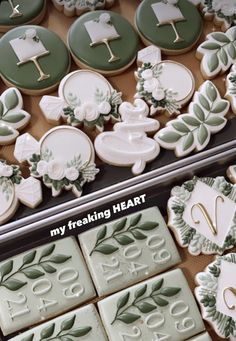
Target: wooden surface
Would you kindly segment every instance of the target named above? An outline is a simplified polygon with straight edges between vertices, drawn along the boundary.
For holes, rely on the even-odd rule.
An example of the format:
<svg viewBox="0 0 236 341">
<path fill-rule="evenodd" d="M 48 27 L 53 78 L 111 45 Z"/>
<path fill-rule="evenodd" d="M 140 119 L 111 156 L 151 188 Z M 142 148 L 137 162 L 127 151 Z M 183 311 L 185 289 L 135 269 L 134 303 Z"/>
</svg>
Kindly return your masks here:
<svg viewBox="0 0 236 341">
<path fill-rule="evenodd" d="M 41 97 L 24 96 L 24 109 L 29 112 L 32 116 L 31 124 L 23 131 L 28 132 L 38 139 L 53 126 L 47 123 L 40 111 L 38 104 L 41 98 Z M 54 8 L 49 0 L 48 1 L 48 9 L 47 14 L 41 25 L 50 29 L 55 32 L 66 42 L 67 33 L 70 26 L 77 18 L 68 18 Z M 188 279 L 190 285 L 193 290 L 195 286 L 194 279 L 195 274 L 201 271 L 213 260 L 214 256 L 203 256 L 193 257 L 189 255 L 186 249 L 184 250 L 179 248 L 183 261 L 180 266 L 184 271 Z M 136 82 L 134 78 L 134 72 L 136 68 L 135 64 L 123 74 L 109 78 L 109 80 L 115 89 L 123 93 L 123 100 L 132 101 L 135 92 Z M 163 54 L 163 59 L 171 59 L 179 62 L 190 68 L 194 75 L 196 82 L 196 89 L 202 84 L 204 80 L 200 72 L 200 63 L 195 57 L 195 49 L 183 55 L 168 57 L 166 58 Z M 135 11 L 139 2 L 136 0 L 117 0 L 117 5 L 112 9 L 115 11 L 123 15 L 133 24 Z M 5 158 L 8 162 L 17 163 L 13 156 L 13 145 L 9 146 L 0 147 L 0 158 Z M 225 93 L 225 76 L 222 76 L 215 79 L 214 82 L 220 91 L 223 97 Z M 203 41 L 206 34 L 214 30 L 219 30 L 213 24 L 212 22 L 205 22 L 204 27 L 204 33 L 201 38 L 200 42 Z M 168 119 L 165 115 L 160 115 L 157 117 L 163 125 Z M 212 331 L 210 331 L 214 341 L 222 340 Z M 0 93 L 2 93 L 6 88 L 2 81 L 0 81 Z M 27 166 L 22 166 L 23 174 L 27 175 L 28 171 Z M 73 62 L 71 71 L 77 69 Z M 90 137 L 94 139 L 94 133 L 89 133 Z M 56 91 L 51 95 L 57 95 Z M 233 115 L 229 112 L 229 116 Z"/>
</svg>

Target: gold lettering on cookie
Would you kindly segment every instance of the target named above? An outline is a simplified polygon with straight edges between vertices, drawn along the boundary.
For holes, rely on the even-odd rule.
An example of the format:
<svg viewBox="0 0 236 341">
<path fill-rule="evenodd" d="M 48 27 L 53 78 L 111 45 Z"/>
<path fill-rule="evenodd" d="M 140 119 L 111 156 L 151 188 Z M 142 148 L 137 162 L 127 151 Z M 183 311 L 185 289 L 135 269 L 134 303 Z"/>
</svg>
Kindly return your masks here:
<svg viewBox="0 0 236 341">
<path fill-rule="evenodd" d="M 227 300 L 226 297 L 226 292 L 229 291 L 236 297 L 236 288 L 230 287 L 228 287 L 224 289 L 223 294 L 223 299 L 225 304 L 229 310 L 235 310 L 236 308 L 236 306 L 234 305 L 229 305 Z"/>
</svg>

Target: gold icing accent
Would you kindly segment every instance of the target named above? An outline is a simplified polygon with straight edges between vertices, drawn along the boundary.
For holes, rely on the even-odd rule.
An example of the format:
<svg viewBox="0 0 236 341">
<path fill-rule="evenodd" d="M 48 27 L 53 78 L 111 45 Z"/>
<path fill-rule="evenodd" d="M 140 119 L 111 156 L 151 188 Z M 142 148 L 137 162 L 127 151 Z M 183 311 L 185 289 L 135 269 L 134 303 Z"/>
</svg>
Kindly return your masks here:
<svg viewBox="0 0 236 341">
<path fill-rule="evenodd" d="M 109 44 L 109 41 L 112 40 L 118 39 L 121 37 L 115 37 L 117 38 L 108 39 L 104 39 L 100 42 L 92 43 L 90 43 L 91 48 L 92 47 L 98 44 L 103 44 L 101 43 L 105 44 L 109 52 L 110 56 L 109 60 L 107 61 L 110 63 L 120 60 L 120 57 L 114 55 L 114 54 Z"/>
<path fill-rule="evenodd" d="M 226 287 L 228 288 L 225 288 L 223 292 L 223 296 L 224 302 L 226 306 L 229 310 L 235 310 L 236 308 L 236 306 L 234 305 L 229 306 L 231 305 L 229 305 L 226 299 L 226 292 L 229 290 L 236 298 L 236 288 L 230 287 Z"/>
<path fill-rule="evenodd" d="M 13 18 L 20 17 L 24 15 L 18 10 L 19 6 L 19 4 L 15 6 L 14 7 L 13 0 L 8 0 L 10 7 L 11 5 L 12 12 L 10 16 L 8 17 L 12 19 Z"/>
<path fill-rule="evenodd" d="M 211 218 L 207 209 L 204 205 L 200 203 L 194 204 L 191 208 L 191 217 L 194 223 L 196 224 L 200 224 L 200 222 L 199 220 L 195 220 L 193 215 L 193 211 L 195 207 L 200 209 L 207 223 L 213 234 L 213 235 L 217 235 L 218 231 L 217 212 L 218 202 L 220 198 L 221 202 L 224 202 L 224 198 L 222 196 L 218 195 L 215 200 L 215 206 L 214 210 L 215 214 L 215 217 L 214 222 Z"/>
<path fill-rule="evenodd" d="M 26 63 L 30 61 L 33 62 L 38 71 L 40 76 L 37 80 L 39 82 L 47 79 L 51 77 L 50 76 L 49 74 L 45 74 L 40 65 L 38 61 L 38 58 L 44 56 L 48 55 L 51 53 L 48 51 L 46 51 L 40 54 L 40 55 L 29 58 L 29 60 L 17 63 L 17 66 L 19 66 Z"/>
</svg>

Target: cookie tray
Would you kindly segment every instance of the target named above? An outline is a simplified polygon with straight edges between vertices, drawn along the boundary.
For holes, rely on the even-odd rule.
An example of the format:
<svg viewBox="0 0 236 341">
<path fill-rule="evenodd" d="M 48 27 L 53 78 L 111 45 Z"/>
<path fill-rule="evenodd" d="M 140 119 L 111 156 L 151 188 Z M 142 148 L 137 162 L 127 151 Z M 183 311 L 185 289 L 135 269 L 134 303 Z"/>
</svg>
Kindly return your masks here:
<svg viewBox="0 0 236 341">
<path fill-rule="evenodd" d="M 191 178 L 195 175 L 199 176 L 226 176 L 226 170 L 228 166 L 236 163 L 236 140 L 235 140 L 196 155 L 190 157 L 149 172 L 140 176 L 105 188 L 81 198 L 51 208 L 41 212 L 36 213 L 29 218 L 26 217 L 1 227 L 0 240 L 1 250 L 0 259 L 3 259 L 15 253 L 18 253 L 29 247 L 29 245 L 33 246 L 53 240 L 66 237 L 70 235 L 78 235 L 79 233 L 108 221 L 144 208 L 157 205 L 166 216 L 166 204 L 169 197 L 171 188 Z M 84 226 L 69 230 L 68 228 L 63 236 L 52 231 L 64 225 L 68 226 L 69 221 L 76 221 L 86 216 L 95 212 L 102 212 L 113 207 L 113 205 L 121 203 L 141 195 L 145 195 L 145 202 L 141 202 L 135 206 L 113 214 L 107 219 L 100 219 L 89 223 Z M 119 174 L 119 168 L 114 170 Z M 111 172 L 111 178 L 115 177 Z"/>
</svg>

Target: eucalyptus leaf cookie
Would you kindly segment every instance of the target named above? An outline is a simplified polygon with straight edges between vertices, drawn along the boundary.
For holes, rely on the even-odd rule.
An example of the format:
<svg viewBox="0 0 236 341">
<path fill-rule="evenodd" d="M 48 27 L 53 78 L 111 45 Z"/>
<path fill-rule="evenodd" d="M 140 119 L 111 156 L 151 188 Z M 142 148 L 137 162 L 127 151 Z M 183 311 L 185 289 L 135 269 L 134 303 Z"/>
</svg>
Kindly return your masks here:
<svg viewBox="0 0 236 341">
<path fill-rule="evenodd" d="M 31 1 L 27 0 L 0 0 L 0 32 L 5 32 L 13 28 L 13 27 L 27 24 L 38 24 L 42 21 L 44 17 L 46 12 L 47 0 L 35 0 Z"/>
<path fill-rule="evenodd" d="M 65 15 L 70 17 L 75 15 L 79 16 L 84 13 L 88 11 L 92 11 L 100 9 L 100 10 L 106 8 L 106 9 L 110 8 L 114 4 L 115 0 L 52 0 L 52 1 L 54 5 L 58 10 L 62 12 L 63 11 Z"/>
<path fill-rule="evenodd" d="M 236 278 L 235 274 L 236 268 L 236 253 L 231 253 L 220 257 L 216 257 L 215 261 L 209 264 L 203 272 L 197 274 L 196 279 L 197 287 L 195 290 L 195 294 L 201 308 L 203 318 L 206 320 L 220 337 L 231 341 L 235 341 L 236 337 L 236 309 L 235 305 L 236 291 Z"/>
<path fill-rule="evenodd" d="M 13 165 L 8 165 L 5 160 L 0 160 L 0 219 L 0 224 L 2 224 L 10 219 L 15 213 L 18 208 L 19 204 L 21 203 L 29 207 L 34 208 L 39 205 L 42 201 L 42 194 L 41 185 L 40 181 L 31 177 L 24 179 L 22 176 L 19 166 Z"/>
<path fill-rule="evenodd" d="M 234 0 L 203 0 L 201 4 L 202 10 L 206 19 L 210 20 L 214 20 L 214 24 L 215 24 L 221 27 L 221 30 L 225 31 L 232 26 L 236 24 L 236 1 Z"/>
<path fill-rule="evenodd" d="M 95 155 L 92 143 L 88 137 L 80 130 L 73 127 L 65 126 L 60 126 L 50 130 L 37 142 L 30 134 L 25 134 L 19 137 L 16 142 L 14 154 L 16 159 L 20 162 L 27 161 L 30 165 L 30 171 L 32 176 L 36 178 L 41 178 L 44 184 L 52 190 L 52 194 L 54 197 L 59 195 L 63 189 L 68 190 L 72 190 L 77 197 L 81 196 L 84 184 L 95 180 L 95 176 L 99 171 L 94 163 Z"/>
<path fill-rule="evenodd" d="M 146 103 L 141 99 L 136 99 L 133 104 L 128 102 L 124 102 L 120 105 L 119 110 L 122 122 L 116 123 L 113 128 L 113 131 L 103 132 L 97 136 L 94 143 L 96 152 L 100 159 L 109 164 L 122 167 L 131 166 L 133 174 L 136 175 L 140 174 L 144 171 L 147 162 L 154 160 L 160 154 L 160 148 L 158 143 L 153 139 L 148 137 L 147 134 L 153 133 L 158 130 L 160 125 L 158 121 L 148 117 L 149 109 Z"/>
<path fill-rule="evenodd" d="M 187 0 L 144 0 L 139 6 L 136 13 L 135 24 L 139 34 L 145 45 L 150 45 L 152 44 L 158 46 L 161 50 L 167 54 L 181 54 L 186 52 L 192 48 L 197 42 L 201 35 L 203 28 L 203 23 L 199 12 L 195 5 Z"/>
<path fill-rule="evenodd" d="M 8 259 L 0 263 L 0 293 L 1 297 L 0 306 L 0 326 L 4 335 L 10 334 L 43 322 L 78 306 L 95 297 L 96 295 L 94 288 L 80 250 L 75 240 L 71 237 L 64 239 L 35 248 Z M 49 323 L 47 329 L 42 328 L 41 339 L 49 338 L 49 333 L 53 334 L 55 328 L 61 327 Z M 73 314 L 69 324 L 68 321 L 64 330 L 72 329 L 72 325 L 78 323 Z M 36 329 L 35 334 L 29 333 L 26 339 L 33 341 L 33 337 L 39 341 Z M 90 328 L 85 330 L 92 334 Z M 88 308 L 85 316 L 89 316 Z M 89 326 L 83 322 L 82 326 Z"/>
<path fill-rule="evenodd" d="M 135 98 L 142 98 L 151 106 L 150 110 L 150 114 L 153 115 L 158 113 L 165 112 L 170 116 L 174 114 L 180 114 L 180 109 L 190 101 L 195 89 L 195 81 L 191 71 L 181 64 L 174 61 L 167 60 L 161 61 L 153 65 L 151 62 L 145 63 L 135 72 L 135 77 L 137 81 L 137 93 L 135 94 Z"/>
<path fill-rule="evenodd" d="M 21 94 L 18 89 L 14 88 L 8 88 L 0 97 L 0 145 L 5 145 L 10 144 L 15 141 L 19 134 L 18 130 L 22 130 L 29 122 L 31 117 L 27 112 L 23 110 L 23 100 Z"/>
<path fill-rule="evenodd" d="M 69 74 L 61 81 L 58 92 L 59 97 L 47 96 L 43 97 L 39 104 L 44 115 L 49 122 L 54 124 L 58 124 L 64 121 L 73 126 L 80 126 L 85 125 L 86 127 L 95 128 L 100 132 L 104 130 L 104 125 L 110 121 L 117 121 L 120 119 L 120 115 L 118 111 L 118 107 L 122 102 L 121 98 L 122 94 L 116 91 L 104 77 L 94 71 L 84 70 L 79 70 Z"/>
<path fill-rule="evenodd" d="M 226 33 L 220 32 L 213 32 L 208 34 L 205 41 L 197 48 L 196 56 L 201 62 L 201 71 L 204 78 L 209 79 L 215 78 L 217 75 L 225 73 L 236 61 L 236 27 L 234 26 L 227 30 Z"/>
<path fill-rule="evenodd" d="M 236 191 L 233 185 L 227 182 L 224 177 L 208 178 L 200 178 L 194 177 L 194 179 L 186 182 L 181 186 L 174 187 L 171 192 L 171 197 L 168 202 L 168 225 L 173 231 L 176 236 L 178 243 L 183 247 L 187 247 L 189 252 L 196 257 L 199 253 L 208 254 L 223 254 L 225 251 L 234 247 L 236 243 Z"/>
<path fill-rule="evenodd" d="M 106 298 L 98 303 L 100 314 L 109 338 L 109 340 L 115 341 L 126 340 L 141 340 L 145 341 L 158 340 L 168 340 L 181 341 L 186 340 L 197 334 L 201 333 L 205 328 L 195 300 L 184 275 L 181 270 L 178 269 L 165 273 L 126 289 L 118 293 Z"/>
<path fill-rule="evenodd" d="M 189 113 L 179 115 L 177 118 L 167 123 L 165 128 L 161 129 L 154 137 L 161 146 L 166 149 L 174 150 L 177 157 L 179 157 L 187 155 L 193 151 L 201 151 L 207 146 L 210 141 L 211 135 L 220 131 L 225 127 L 227 120 L 225 117 L 229 109 L 229 102 L 222 99 L 218 90 L 212 82 L 206 81 L 195 94 L 193 100 L 190 104 L 189 109 Z"/>
<path fill-rule="evenodd" d="M 107 337 L 106 335 L 99 316 L 97 311 L 94 305 L 90 304 L 61 316 L 48 322 L 42 324 L 16 336 L 10 340 L 13 341 L 23 341 L 27 340 L 36 341 L 41 341 L 43 335 L 43 340 L 48 341 L 52 339 L 57 339 L 67 341 L 72 340 L 85 341 L 83 340 L 91 341 L 95 341 L 99 338 L 100 341 L 107 341 Z"/>
<path fill-rule="evenodd" d="M 79 67 L 91 69 L 103 74 L 110 75 L 121 73 L 129 67 L 135 61 L 139 42 L 138 36 L 131 24 L 123 17 L 113 12 L 107 11 L 96 11 L 94 12 L 86 13 L 75 21 L 71 27 L 68 34 L 68 45 L 75 62 Z"/>
<path fill-rule="evenodd" d="M 70 54 L 64 42 L 53 32 L 45 28 L 38 26 L 20 26 L 6 33 L 0 40 L 1 57 L 0 62 L 0 74 L 6 85 L 14 86 L 21 90 L 24 93 L 32 95 L 38 95 L 48 93 L 52 91 L 57 87 L 61 80 L 68 72 L 70 68 Z"/>
</svg>

